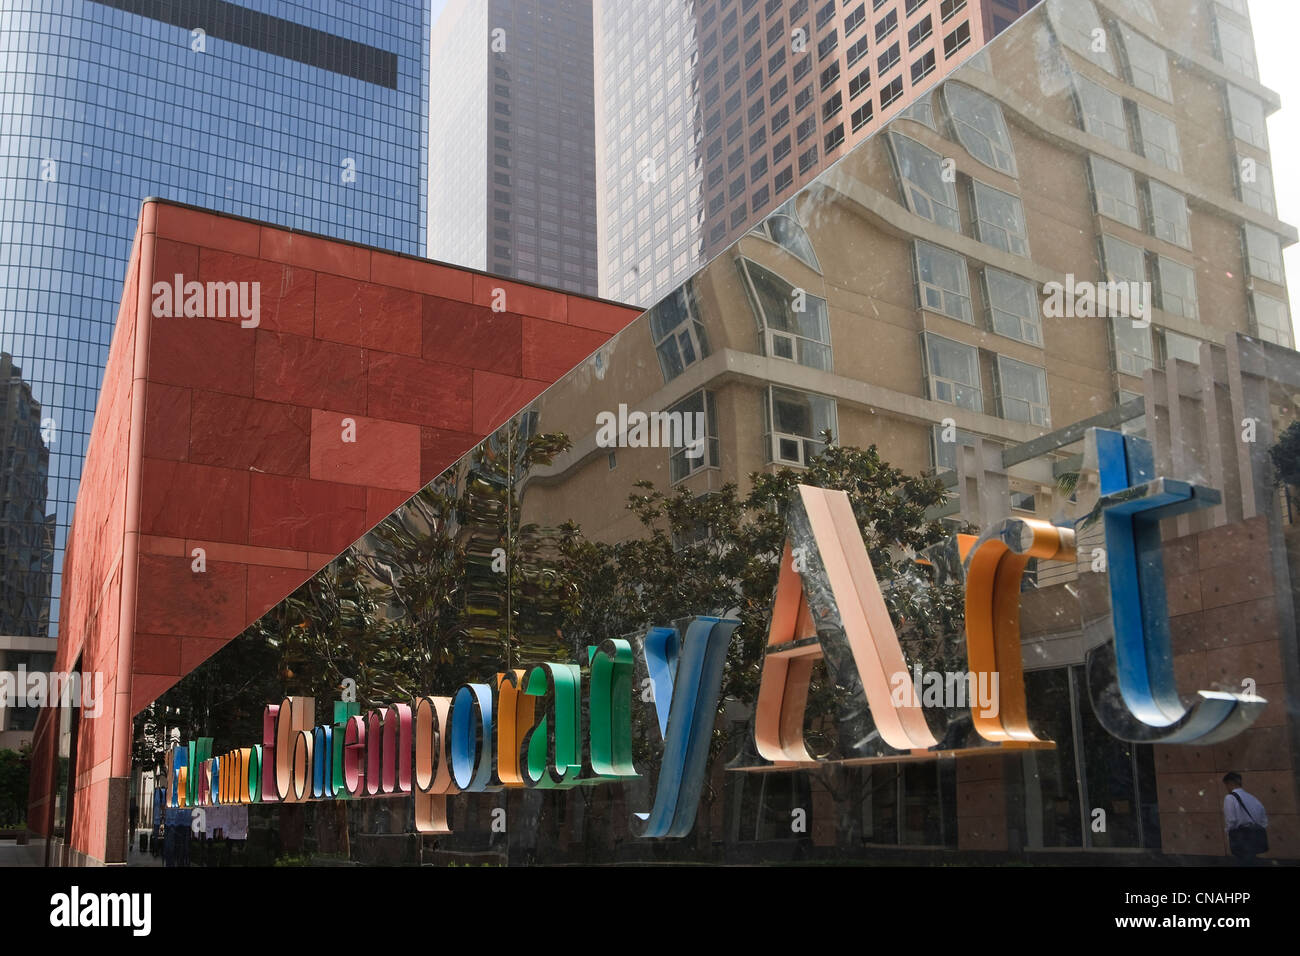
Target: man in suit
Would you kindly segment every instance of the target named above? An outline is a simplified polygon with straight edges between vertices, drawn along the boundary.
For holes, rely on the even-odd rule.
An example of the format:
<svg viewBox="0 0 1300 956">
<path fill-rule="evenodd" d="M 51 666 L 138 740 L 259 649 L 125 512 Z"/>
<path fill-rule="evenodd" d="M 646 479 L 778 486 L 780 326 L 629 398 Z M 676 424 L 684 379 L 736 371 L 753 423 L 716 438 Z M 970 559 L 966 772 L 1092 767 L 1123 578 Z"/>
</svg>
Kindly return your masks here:
<svg viewBox="0 0 1300 956">
<path fill-rule="evenodd" d="M 1228 772 L 1222 779 L 1226 791 L 1223 810 L 1231 852 L 1241 865 L 1255 865 L 1257 854 L 1268 850 L 1266 832 L 1268 821 L 1265 809 L 1260 801 L 1242 788 L 1242 776 L 1237 772 Z"/>
</svg>

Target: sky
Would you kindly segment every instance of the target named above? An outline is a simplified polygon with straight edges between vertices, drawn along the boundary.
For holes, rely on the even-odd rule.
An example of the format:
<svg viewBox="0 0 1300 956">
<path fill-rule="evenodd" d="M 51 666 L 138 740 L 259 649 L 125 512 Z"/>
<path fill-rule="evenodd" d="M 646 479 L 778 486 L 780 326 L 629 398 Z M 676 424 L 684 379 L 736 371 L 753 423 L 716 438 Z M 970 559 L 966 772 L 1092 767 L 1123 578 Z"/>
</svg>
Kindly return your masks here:
<svg viewBox="0 0 1300 956">
<path fill-rule="evenodd" d="M 1297 63 L 1294 42 L 1295 31 L 1300 25 L 1300 5 L 1294 0 L 1248 0 L 1261 84 L 1279 94 L 1283 106 L 1268 118 L 1268 129 L 1279 217 L 1283 222 L 1300 227 L 1300 179 L 1291 179 L 1285 170 L 1300 168 L 1300 69 Z M 1296 310 L 1300 297 L 1300 242 L 1283 250 L 1294 329 L 1296 325 Z"/>
</svg>

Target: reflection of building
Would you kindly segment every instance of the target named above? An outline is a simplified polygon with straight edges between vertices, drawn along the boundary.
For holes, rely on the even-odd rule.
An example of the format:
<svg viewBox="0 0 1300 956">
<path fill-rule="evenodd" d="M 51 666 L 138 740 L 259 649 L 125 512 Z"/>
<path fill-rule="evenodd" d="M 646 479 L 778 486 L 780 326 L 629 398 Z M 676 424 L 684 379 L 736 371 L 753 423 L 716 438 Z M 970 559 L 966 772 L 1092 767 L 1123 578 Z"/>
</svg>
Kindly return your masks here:
<svg viewBox="0 0 1300 956">
<path fill-rule="evenodd" d="M 451 0 L 434 25 L 430 64 L 431 88 L 428 255 L 436 259 L 589 295 L 597 292 L 592 43 L 592 3 L 588 0 Z"/>
<path fill-rule="evenodd" d="M 1140 3 L 1122 18 L 1086 2 L 1047 5 L 769 217 L 651 311 L 645 340 L 588 361 L 589 393 L 546 395 L 540 428 L 569 430 L 580 443 L 563 467 L 605 471 L 613 464 L 595 449 L 591 409 L 615 408 L 634 393 L 652 410 L 699 407 L 701 389 L 719 430 L 738 436 L 690 462 L 689 487 L 708 491 L 766 464 L 800 465 L 817 449 L 820 430 L 828 425 L 845 443 L 878 443 L 899 467 L 953 471 L 981 440 L 1005 446 L 1026 442 L 1055 427 L 1099 415 L 1143 394 L 1143 372 L 1175 359 L 1197 363 L 1201 345 L 1236 331 L 1290 346 L 1291 330 L 1280 251 L 1296 231 L 1276 218 L 1262 118 L 1277 99 L 1248 76 L 1208 55 L 1209 36 L 1170 34 L 1162 25 L 1183 19 L 1172 6 L 1167 17 Z M 1049 284 L 1105 291 L 1104 283 L 1139 283 L 1128 317 L 1102 318 L 1053 314 Z M 1024 471 L 1011 483 L 1017 509 L 1050 516 L 1065 505 L 1053 473 Z M 677 480 L 683 463 L 650 449 L 623 449 L 616 465 Z M 630 530 L 619 493 L 604 478 L 612 535 Z M 1232 11 L 1210 4 L 1219 22 L 1241 23 Z M 1105 53 L 1091 53 L 1093 30 L 1106 36 Z M 1205 127 L 1206 109 L 1223 116 L 1223 126 Z"/>
<path fill-rule="evenodd" d="M 671 289 L 916 98 L 915 94 L 962 63 L 1037 0 L 868 0 L 855 3 L 814 0 L 734 4 L 725 0 L 657 0 L 646 3 L 596 3 L 597 167 L 601 182 L 601 294 L 627 301 L 651 303 Z"/>
<path fill-rule="evenodd" d="M 1030 568 L 1036 587 L 1024 604 L 1030 701 L 1053 718 L 1058 750 L 1024 758 L 858 771 L 857 794 L 870 805 L 881 786 L 900 803 L 863 823 L 891 841 L 1005 848 L 1010 826 L 1024 846 L 1162 847 L 1168 852 L 1222 852 L 1212 799 L 1197 796 L 1195 817 L 1175 810 L 1193 785 L 1217 794 L 1217 774 L 1247 763 L 1284 809 L 1294 800 L 1296 727 L 1281 728 L 1296 690 L 1294 651 L 1276 637 L 1294 627 L 1285 554 L 1291 538 L 1262 530 L 1277 504 L 1267 498 L 1268 464 L 1233 447 L 1230 422 L 1251 418 L 1276 436 L 1293 406 L 1292 332 L 1280 255 L 1296 231 L 1276 218 L 1263 120 L 1277 98 L 1256 83 L 1245 17 L 1220 3 L 1204 5 L 1219 38 L 1188 28 L 1183 3 L 1084 3 L 1047 3 L 749 232 L 537 403 L 541 430 L 570 433 L 576 446 L 536 479 L 524 518 L 546 524 L 581 514 L 584 528 L 611 542 L 640 533 L 625 504 L 636 478 L 706 493 L 763 468 L 806 465 L 828 427 L 842 444 L 877 445 L 891 463 L 910 472 L 936 468 L 954 492 L 942 515 L 987 526 L 1007 514 L 1073 521 L 1096 490 L 1079 479 L 1082 423 L 1144 431 L 1154 439 L 1161 471 L 1225 489 L 1227 505 L 1212 518 L 1170 523 L 1183 559 L 1171 590 L 1181 672 L 1198 686 L 1238 688 L 1256 672 L 1287 675 L 1272 693 L 1273 716 L 1213 757 L 1191 762 L 1180 748 L 1127 745 L 1105 733 L 1092 717 L 1084 684 L 1082 635 L 1067 609 L 1072 567 Z M 707 453 L 690 460 L 678 449 L 597 447 L 593 418 L 621 403 L 648 411 L 708 409 Z M 1000 809 L 961 820 L 941 838 L 925 837 L 900 804 L 950 804 L 958 796 Z M 1266 576 L 1222 579 L 1220 551 L 1244 555 L 1270 569 Z M 1258 641 L 1219 635 L 1231 612 L 1260 620 Z M 1099 317 L 1081 306 L 1085 286 L 1116 308 L 1131 291 L 1126 314 Z M 1094 832 L 1084 810 L 1106 807 L 1110 826 Z M 751 788 L 797 784 L 730 782 L 744 803 Z M 1052 282 L 1073 299 L 1069 312 L 1055 308 Z"/>
<path fill-rule="evenodd" d="M 6 186 L 0 199 L 0 219 L 7 239 L 0 246 L 0 345 L 19 362 L 50 421 L 50 501 L 58 517 L 51 621 L 58 625 L 64 549 L 140 202 L 154 195 L 408 253 L 422 251 L 427 67 L 427 5 L 411 0 L 331 3 L 327 11 L 305 3 L 176 3 L 100 0 L 50 9 L 44 4 L 5 5 L 12 51 L 3 68 Z M 281 277 L 247 273 L 240 255 L 257 254 L 257 244 L 199 263 L 174 263 L 177 271 L 210 270 L 213 278 L 279 285 Z"/>
<path fill-rule="evenodd" d="M 50 454 L 42 435 L 42 407 L 33 397 L 31 388 L 9 354 L 0 352 L 0 635 L 45 637 L 48 633 L 50 591 L 53 560 L 53 516 L 46 514 L 47 486 Z"/>
</svg>

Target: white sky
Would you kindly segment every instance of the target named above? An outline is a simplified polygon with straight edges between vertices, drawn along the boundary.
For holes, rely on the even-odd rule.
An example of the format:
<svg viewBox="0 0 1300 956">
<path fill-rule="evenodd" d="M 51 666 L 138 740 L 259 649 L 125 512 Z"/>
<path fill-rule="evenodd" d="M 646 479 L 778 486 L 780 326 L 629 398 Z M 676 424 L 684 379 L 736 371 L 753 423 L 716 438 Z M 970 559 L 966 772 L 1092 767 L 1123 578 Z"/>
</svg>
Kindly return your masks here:
<svg viewBox="0 0 1300 956">
<path fill-rule="evenodd" d="M 1295 0 L 1248 0 L 1261 83 L 1279 94 L 1283 106 L 1267 119 L 1279 219 L 1294 226 L 1300 226 L 1300 180 L 1292 180 L 1285 170 L 1300 168 L 1300 74 L 1294 42 L 1295 32 L 1300 26 L 1300 3 Z M 1300 299 L 1295 293 L 1300 290 L 1300 242 L 1283 250 L 1294 329 L 1296 322 L 1296 304 Z"/>
</svg>

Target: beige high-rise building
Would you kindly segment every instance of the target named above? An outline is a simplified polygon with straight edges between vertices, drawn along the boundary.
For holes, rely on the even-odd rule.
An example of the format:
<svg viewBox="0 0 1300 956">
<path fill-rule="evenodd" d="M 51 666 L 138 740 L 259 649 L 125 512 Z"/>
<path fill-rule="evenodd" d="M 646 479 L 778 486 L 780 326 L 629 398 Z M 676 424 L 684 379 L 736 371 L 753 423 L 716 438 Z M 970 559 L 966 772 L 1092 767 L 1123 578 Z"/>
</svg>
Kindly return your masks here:
<svg viewBox="0 0 1300 956">
<path fill-rule="evenodd" d="M 654 0 L 644 3 L 596 3 L 597 164 L 600 231 L 600 291 L 604 296 L 650 305 L 862 140 L 1009 25 L 1038 0 Z"/>
</svg>

